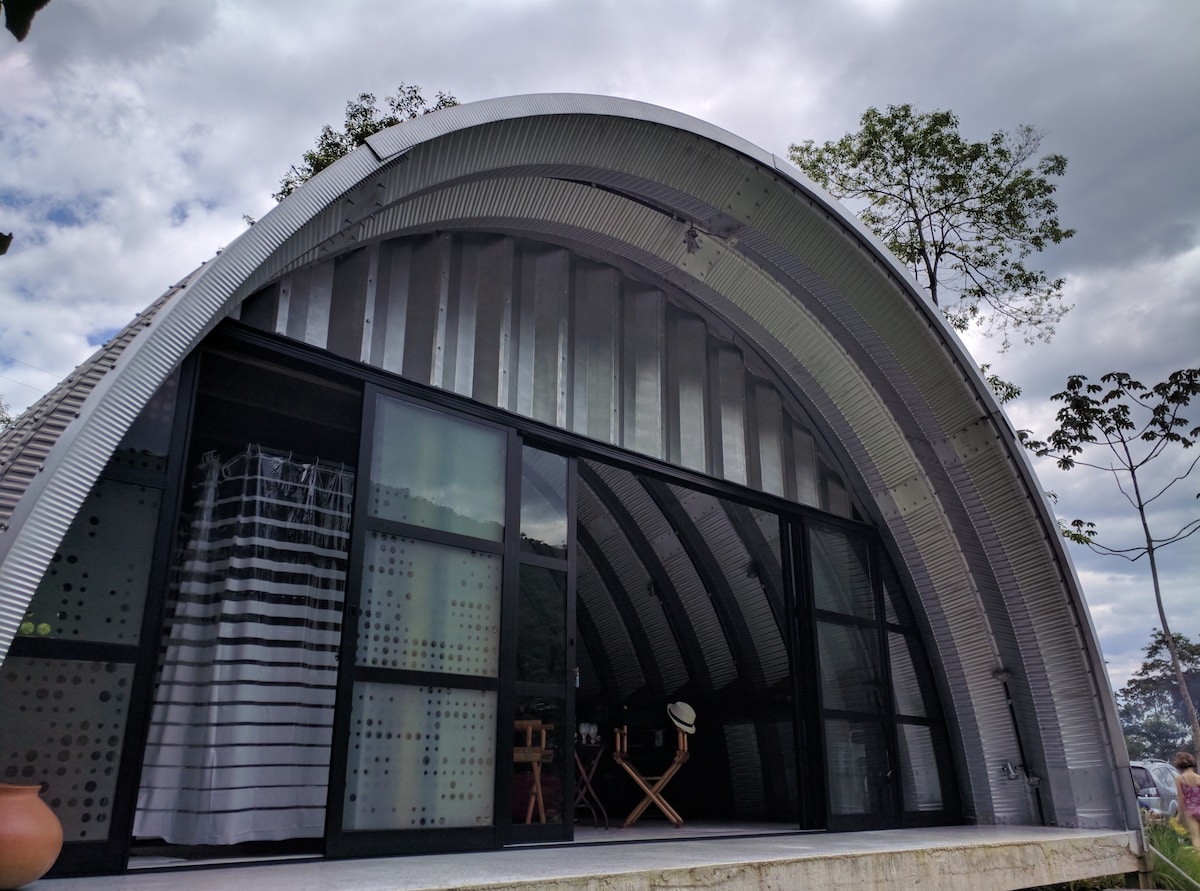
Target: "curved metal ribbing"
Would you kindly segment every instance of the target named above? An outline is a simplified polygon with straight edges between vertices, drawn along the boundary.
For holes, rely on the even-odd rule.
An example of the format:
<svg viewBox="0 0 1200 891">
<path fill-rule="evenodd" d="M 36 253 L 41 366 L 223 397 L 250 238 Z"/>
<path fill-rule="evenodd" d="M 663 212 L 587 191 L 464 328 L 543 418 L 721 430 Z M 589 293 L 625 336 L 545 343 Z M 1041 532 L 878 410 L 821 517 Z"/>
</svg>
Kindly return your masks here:
<svg viewBox="0 0 1200 891">
<path fill-rule="evenodd" d="M 1130 791 L 1115 785 L 1119 733 L 1095 640 L 1074 575 L 1021 447 L 958 342 L 879 243 L 784 163 L 715 128 L 664 110 L 618 100 L 571 96 L 496 100 L 425 117 L 372 138 L 371 144 L 325 171 L 259 222 L 166 301 L 152 320 L 129 339 L 112 371 L 99 379 L 72 419 L 42 444 L 41 473 L 12 470 L 10 526 L 0 536 L 0 659 L 65 529 L 123 434 L 158 387 L 213 326 L 250 294 L 288 270 L 385 237 L 444 228 L 521 234 L 643 270 L 706 306 L 771 365 L 798 404 L 807 407 L 844 464 L 855 469 L 865 502 L 892 538 L 919 599 L 931 646 L 952 701 L 962 775 L 972 777 L 967 809 L 977 820 L 1031 821 L 1032 807 L 996 767 L 1019 752 L 1004 694 L 991 675 L 1016 660 L 1028 667 L 1011 680 L 1021 732 L 1040 739 L 1028 768 L 1042 779 L 1047 818 L 1063 825 L 1121 826 Z M 695 250 L 684 243 L 677 216 L 705 229 Z M 537 171 L 553 169 L 575 181 L 547 180 Z"/>
</svg>

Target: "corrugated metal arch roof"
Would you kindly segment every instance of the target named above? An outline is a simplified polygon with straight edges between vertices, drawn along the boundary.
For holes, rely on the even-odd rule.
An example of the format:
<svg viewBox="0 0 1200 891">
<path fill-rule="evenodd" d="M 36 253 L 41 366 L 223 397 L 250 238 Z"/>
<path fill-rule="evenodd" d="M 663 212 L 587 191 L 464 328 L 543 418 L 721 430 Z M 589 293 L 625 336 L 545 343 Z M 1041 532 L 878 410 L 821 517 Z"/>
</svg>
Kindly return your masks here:
<svg viewBox="0 0 1200 891">
<path fill-rule="evenodd" d="M 963 759 L 967 779 L 970 810 L 981 820 L 1028 821 L 1033 807 L 1028 788 L 1004 781 L 993 767 L 1020 753 L 1005 688 L 994 677 L 1007 671 L 1027 762 L 1043 779 L 1055 823 L 1109 825 L 1123 822 L 1116 720 L 1103 678 L 1103 666 L 1076 579 L 1044 499 L 1016 437 L 963 347 L 903 268 L 860 223 L 784 161 L 718 128 L 670 110 L 605 96 L 545 95 L 489 100 L 422 117 L 387 130 L 313 179 L 183 283 L 174 287 L 0 440 L 0 510 L 8 513 L 0 539 L 0 652 L 3 656 L 56 546 L 112 451 L 152 394 L 206 334 L 256 289 L 284 271 L 390 232 L 476 226 L 553 236 L 639 264 L 708 304 L 757 345 L 804 398 L 853 466 L 916 587 L 954 711 Z M 669 224 L 630 212 L 625 198 L 704 227 L 700 250 L 687 251 Z"/>
</svg>

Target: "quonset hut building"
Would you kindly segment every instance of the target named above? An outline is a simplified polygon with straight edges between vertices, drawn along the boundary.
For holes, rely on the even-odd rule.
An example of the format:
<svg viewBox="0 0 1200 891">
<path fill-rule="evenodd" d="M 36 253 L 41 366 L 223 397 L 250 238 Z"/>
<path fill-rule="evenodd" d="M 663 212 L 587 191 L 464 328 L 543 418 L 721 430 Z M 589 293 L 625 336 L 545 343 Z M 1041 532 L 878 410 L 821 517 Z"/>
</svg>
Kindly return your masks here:
<svg viewBox="0 0 1200 891">
<path fill-rule="evenodd" d="M 356 855 L 491 848 L 527 840 L 570 839 L 575 825 L 577 724 L 613 728 L 682 700 L 697 714 L 689 761 L 664 794 L 687 819 L 829 831 L 970 823 L 1122 829 L 1137 825 L 1124 751 L 1093 629 L 1055 524 L 1013 432 L 962 346 L 902 268 L 858 222 L 783 161 L 718 128 L 661 108 L 605 97 L 546 94 L 468 104 L 393 127 L 313 179 L 209 262 L 177 284 L 0 436 L 0 782 L 42 783 L 67 832 L 60 872 L 119 872 L 141 847 Z M 601 766 L 594 783 L 616 816 L 641 793 Z M 523 727 L 546 732 L 535 796 Z"/>
</svg>

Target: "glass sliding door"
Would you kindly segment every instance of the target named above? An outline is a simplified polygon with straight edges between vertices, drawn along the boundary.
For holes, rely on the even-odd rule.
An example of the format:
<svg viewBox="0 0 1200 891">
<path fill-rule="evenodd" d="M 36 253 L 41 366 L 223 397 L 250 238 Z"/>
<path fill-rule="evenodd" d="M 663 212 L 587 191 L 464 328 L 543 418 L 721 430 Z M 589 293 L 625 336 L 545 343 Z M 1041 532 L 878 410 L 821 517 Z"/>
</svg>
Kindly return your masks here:
<svg viewBox="0 0 1200 891">
<path fill-rule="evenodd" d="M 369 469 L 360 484 L 348 620 L 343 642 L 334 770 L 340 777 L 330 801 L 329 851 L 334 855 L 491 847 L 497 822 L 496 767 L 508 456 L 511 448 L 509 431 L 378 392 L 368 393 L 363 466 Z"/>
<path fill-rule="evenodd" d="M 574 790 L 574 588 L 572 566 L 574 461 L 563 456 L 525 445 L 520 456 L 520 534 L 511 551 L 517 564 L 516 583 L 515 628 L 506 631 L 513 645 L 506 649 L 506 676 L 513 677 L 511 785 L 511 819 L 504 841 L 562 840 L 572 837 Z"/>
</svg>

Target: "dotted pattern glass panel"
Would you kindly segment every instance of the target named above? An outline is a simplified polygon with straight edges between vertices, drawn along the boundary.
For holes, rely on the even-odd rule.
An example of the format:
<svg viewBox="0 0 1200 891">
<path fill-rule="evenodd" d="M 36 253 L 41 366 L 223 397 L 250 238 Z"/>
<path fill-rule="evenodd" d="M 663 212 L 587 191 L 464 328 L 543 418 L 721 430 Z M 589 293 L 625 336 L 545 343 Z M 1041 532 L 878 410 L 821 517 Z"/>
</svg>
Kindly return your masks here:
<svg viewBox="0 0 1200 891">
<path fill-rule="evenodd" d="M 0 678 L 0 782 L 19 784 L 48 784 L 42 796 L 63 823 L 65 841 L 94 841 L 107 839 L 134 666 L 122 664 L 8 657 Z"/>
<path fill-rule="evenodd" d="M 160 490 L 101 479 L 88 496 L 44 575 L 21 625 L 18 634 L 29 637 L 137 645 L 139 637 L 161 495 Z"/>
<path fill-rule="evenodd" d="M 357 683 L 353 701 L 343 825 L 348 830 L 413 829 L 492 826 L 494 810 L 494 756 L 496 741 L 497 693 L 488 691 Z"/>
<path fill-rule="evenodd" d="M 498 670 L 502 558 L 498 555 L 373 532 L 367 535 L 358 641 L 357 665 L 398 669 L 431 671 L 494 678 Z"/>
</svg>

